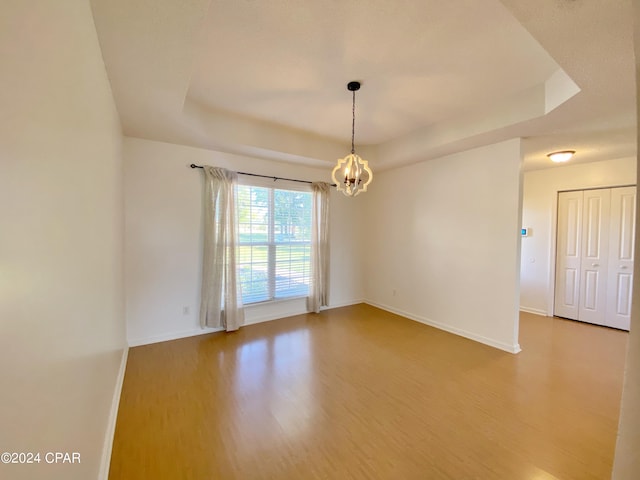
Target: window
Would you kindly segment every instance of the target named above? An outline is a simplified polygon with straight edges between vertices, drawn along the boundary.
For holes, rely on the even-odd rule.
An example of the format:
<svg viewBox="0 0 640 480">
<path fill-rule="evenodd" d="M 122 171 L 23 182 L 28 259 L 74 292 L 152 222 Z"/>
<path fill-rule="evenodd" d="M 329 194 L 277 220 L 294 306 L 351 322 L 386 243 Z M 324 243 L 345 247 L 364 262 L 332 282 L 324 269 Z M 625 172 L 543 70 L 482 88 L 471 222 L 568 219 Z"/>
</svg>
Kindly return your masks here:
<svg viewBox="0 0 640 480">
<path fill-rule="evenodd" d="M 311 226 L 312 195 L 310 191 L 282 189 L 252 185 L 237 185 L 237 211 L 239 231 L 238 272 L 242 290 L 242 302 L 246 304 L 308 295 L 310 278 Z"/>
</svg>

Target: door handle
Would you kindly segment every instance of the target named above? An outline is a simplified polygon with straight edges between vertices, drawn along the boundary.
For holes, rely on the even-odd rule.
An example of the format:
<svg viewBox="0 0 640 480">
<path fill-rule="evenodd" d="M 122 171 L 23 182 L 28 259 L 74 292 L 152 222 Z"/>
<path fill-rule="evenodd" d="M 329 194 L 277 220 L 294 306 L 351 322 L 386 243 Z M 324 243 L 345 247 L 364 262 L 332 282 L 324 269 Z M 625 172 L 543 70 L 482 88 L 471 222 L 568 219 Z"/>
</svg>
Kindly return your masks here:
<svg viewBox="0 0 640 480">
<path fill-rule="evenodd" d="M 625 269 L 629 268 L 625 265 L 620 265 L 619 269 L 620 268 L 621 269 Z"/>
<path fill-rule="evenodd" d="M 591 263 L 592 267 L 599 267 L 599 264 L 597 263 L 592 263 L 592 265 Z"/>
</svg>

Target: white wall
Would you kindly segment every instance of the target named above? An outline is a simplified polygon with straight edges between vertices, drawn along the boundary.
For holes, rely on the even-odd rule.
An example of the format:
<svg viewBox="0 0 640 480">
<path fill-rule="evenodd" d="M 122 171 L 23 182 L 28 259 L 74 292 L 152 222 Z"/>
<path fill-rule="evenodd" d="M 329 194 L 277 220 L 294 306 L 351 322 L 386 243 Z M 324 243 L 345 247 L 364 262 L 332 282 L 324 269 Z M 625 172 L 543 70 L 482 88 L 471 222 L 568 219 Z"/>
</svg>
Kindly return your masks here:
<svg viewBox="0 0 640 480">
<path fill-rule="evenodd" d="M 520 305 L 522 310 L 543 315 L 553 315 L 554 261 L 557 208 L 557 191 L 577 189 L 635 184 L 636 172 L 636 160 L 632 158 L 625 158 L 591 163 L 570 165 L 542 170 L 526 172 L 524 176 L 522 225 L 531 229 L 531 235 L 522 239 L 521 272 L 521 294 Z"/>
<path fill-rule="evenodd" d="M 640 477 L 640 331 L 640 275 L 640 262 L 636 261 L 634 265 L 634 275 L 636 280 L 633 286 L 633 294 L 631 318 L 631 327 L 628 341 L 624 385 L 621 406 L 621 411 L 617 443 L 612 476 L 612 480 L 634 480 Z M 640 118 L 640 22 L 635 21 L 634 41 L 636 64 L 637 118 Z M 636 20 L 640 17 L 640 0 L 633 0 L 633 7 Z M 637 228 L 636 232 L 635 251 L 640 251 L 640 236 Z M 636 207 L 636 224 L 640 226 L 640 207 Z M 640 152 L 640 126 L 639 124 L 637 139 Z M 637 197 L 637 203 L 640 204 L 640 197 Z"/>
<path fill-rule="evenodd" d="M 520 192 L 520 140 L 516 139 L 377 174 L 367 196 L 365 205 L 367 258 L 365 262 L 366 298 L 369 303 L 509 351 L 519 351 L 517 338 Z"/>
<path fill-rule="evenodd" d="M 201 277 L 203 171 L 187 168 L 191 163 L 213 165 L 240 171 L 308 180 L 329 181 L 331 169 L 321 169 L 262 160 L 196 148 L 126 137 L 124 142 L 126 226 L 125 231 L 126 297 L 126 313 L 129 344 L 134 345 L 201 333 L 198 318 Z M 363 298 L 359 249 L 360 222 L 359 209 L 361 198 L 347 198 L 334 192 L 331 196 L 331 252 L 330 301 L 331 307 L 361 302 Z M 285 317 L 306 312 L 304 299 L 246 307 L 246 323 Z M 189 313 L 184 315 L 184 307 L 188 307 Z"/>
<path fill-rule="evenodd" d="M 73 465 L 48 465 L 44 460 L 38 465 L 0 465 L 1 479 L 94 479 L 98 476 L 125 340 L 122 251 L 123 231 L 121 129 L 98 46 L 89 3 L 85 1 L 16 0 L 3 2 L 0 22 L 0 348 L 0 452 L 80 452 L 82 463 Z"/>
</svg>

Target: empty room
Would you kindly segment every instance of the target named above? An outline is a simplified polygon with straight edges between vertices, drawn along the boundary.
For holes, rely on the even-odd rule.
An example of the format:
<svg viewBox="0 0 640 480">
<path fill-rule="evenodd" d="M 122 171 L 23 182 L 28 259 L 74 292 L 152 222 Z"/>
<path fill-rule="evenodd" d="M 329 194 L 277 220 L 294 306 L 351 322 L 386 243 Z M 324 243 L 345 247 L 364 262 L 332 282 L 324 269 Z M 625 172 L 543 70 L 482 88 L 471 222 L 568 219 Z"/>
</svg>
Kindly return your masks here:
<svg viewBox="0 0 640 480">
<path fill-rule="evenodd" d="M 637 480 L 640 476 L 640 344 L 634 254 L 636 241 L 640 0 L 273 1 L 239 0 L 0 0 L 0 205 L 1 359 L 0 479 L 196 479 L 410 479 Z"/>
</svg>

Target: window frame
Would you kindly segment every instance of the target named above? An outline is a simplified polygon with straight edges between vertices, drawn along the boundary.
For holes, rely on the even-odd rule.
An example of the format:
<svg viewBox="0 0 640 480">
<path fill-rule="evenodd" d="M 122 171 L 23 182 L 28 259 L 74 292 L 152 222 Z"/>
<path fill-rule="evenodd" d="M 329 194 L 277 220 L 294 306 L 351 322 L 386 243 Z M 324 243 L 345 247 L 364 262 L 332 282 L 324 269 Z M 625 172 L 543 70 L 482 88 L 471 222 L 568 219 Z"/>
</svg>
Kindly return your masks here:
<svg viewBox="0 0 640 480">
<path fill-rule="evenodd" d="M 237 186 L 255 187 L 268 189 L 268 217 L 267 242 L 241 242 L 239 232 L 237 243 L 238 249 L 243 246 L 247 247 L 263 246 L 267 248 L 267 269 L 268 299 L 245 303 L 243 298 L 243 304 L 247 306 L 284 302 L 308 297 L 309 293 L 284 297 L 276 297 L 276 250 L 278 245 L 291 245 L 291 243 L 277 243 L 275 239 L 275 190 L 296 191 L 312 194 L 311 184 L 281 180 L 274 181 L 274 179 L 239 175 Z M 236 219 L 239 219 L 238 192 L 236 187 L 234 194 L 236 198 Z M 308 242 L 295 242 L 295 245 L 308 246 L 310 251 L 312 242 L 311 237 Z M 308 267 L 310 272 L 311 263 L 310 257 Z M 311 280 L 309 272 L 309 289 Z"/>
</svg>

